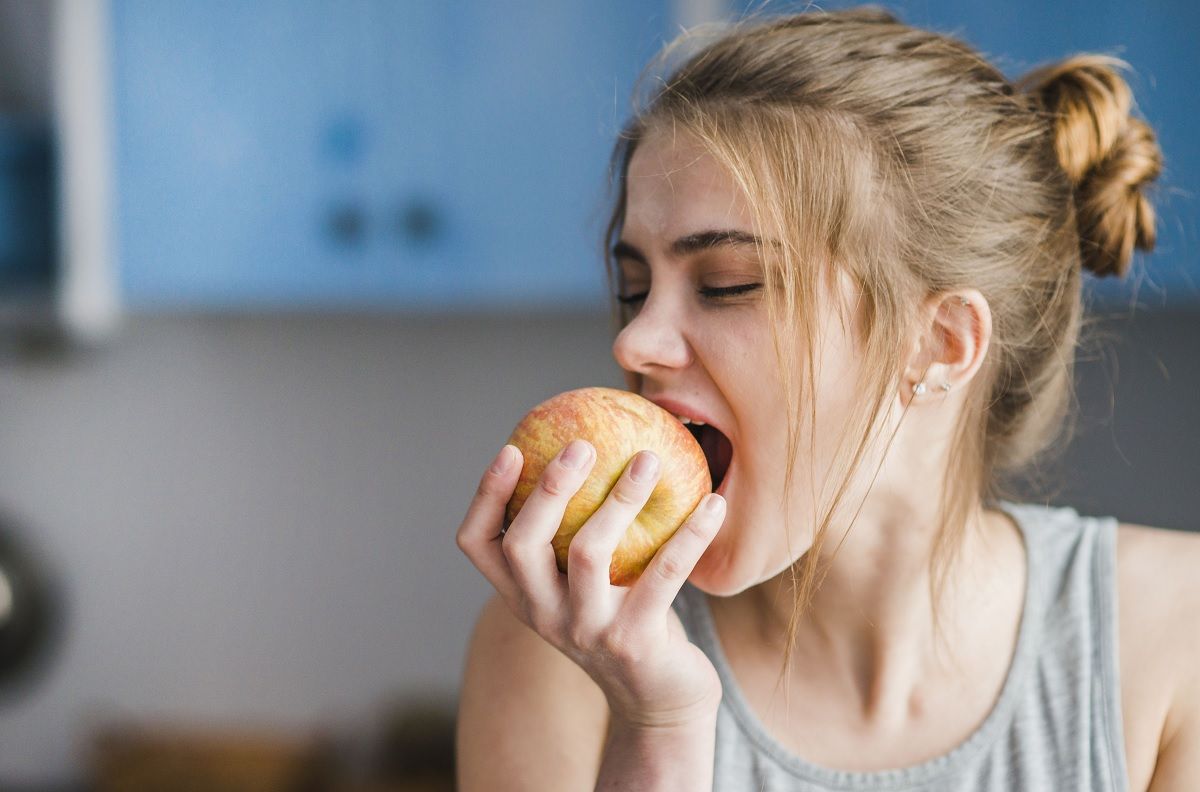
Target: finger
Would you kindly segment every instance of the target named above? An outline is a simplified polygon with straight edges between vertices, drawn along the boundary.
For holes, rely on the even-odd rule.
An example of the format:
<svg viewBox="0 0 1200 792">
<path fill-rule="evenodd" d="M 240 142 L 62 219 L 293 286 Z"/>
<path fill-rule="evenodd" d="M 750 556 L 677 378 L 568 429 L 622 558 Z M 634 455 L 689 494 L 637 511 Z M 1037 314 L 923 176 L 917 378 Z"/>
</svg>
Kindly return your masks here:
<svg viewBox="0 0 1200 792">
<path fill-rule="evenodd" d="M 659 477 L 658 457 L 651 451 L 640 451 L 630 462 L 601 505 L 572 539 L 568 553 L 568 576 L 569 599 L 573 621 L 580 627 L 587 628 L 586 620 L 594 620 L 593 628 L 611 621 L 613 599 L 610 572 L 613 554 L 633 522 L 644 507 L 654 489 Z"/>
<path fill-rule="evenodd" d="M 622 618 L 628 618 L 630 624 L 651 624 L 655 618 L 664 617 L 685 581 L 719 530 L 724 520 L 726 504 L 722 496 L 711 492 L 700 504 L 688 519 L 657 552 L 631 589 L 622 606 Z"/>
<path fill-rule="evenodd" d="M 512 608 L 521 608 L 521 592 L 512 574 L 502 548 L 501 535 L 506 507 L 516 486 L 522 466 L 523 458 L 519 448 L 506 444 L 489 470 L 485 472 L 456 537 L 458 546 Z M 506 465 L 497 471 L 498 465 Z"/>
<path fill-rule="evenodd" d="M 502 545 L 511 572 L 518 585 L 529 598 L 531 609 L 546 608 L 560 610 L 566 608 L 566 583 L 558 569 L 552 541 L 562 522 L 568 503 L 586 480 L 595 458 L 595 451 L 591 444 L 581 439 L 574 439 L 549 463 L 505 534 Z M 540 620 L 551 616 L 544 611 L 530 616 Z"/>
</svg>

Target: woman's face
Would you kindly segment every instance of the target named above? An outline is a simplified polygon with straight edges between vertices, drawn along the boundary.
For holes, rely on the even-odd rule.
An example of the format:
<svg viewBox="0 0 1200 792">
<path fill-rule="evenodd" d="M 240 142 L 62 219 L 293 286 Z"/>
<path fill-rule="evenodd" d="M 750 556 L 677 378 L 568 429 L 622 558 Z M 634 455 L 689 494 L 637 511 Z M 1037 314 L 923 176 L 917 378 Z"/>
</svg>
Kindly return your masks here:
<svg viewBox="0 0 1200 792">
<path fill-rule="evenodd" d="M 632 389 L 649 399 L 668 399 L 699 410 L 731 440 L 735 454 L 723 488 L 728 505 L 725 523 L 688 580 L 713 595 L 732 595 L 774 576 L 798 559 L 811 545 L 815 512 L 813 489 L 823 487 L 839 431 L 844 424 L 856 390 L 858 352 L 824 299 L 818 320 L 816 396 L 818 434 L 815 457 L 809 455 L 810 432 L 803 424 L 793 480 L 790 550 L 783 533 L 782 496 L 787 453 L 786 406 L 772 346 L 765 296 L 764 274 L 753 244 L 724 244 L 688 251 L 672 247 L 678 240 L 708 231 L 733 231 L 760 236 L 740 189 L 693 140 L 657 131 L 639 142 L 629 165 L 624 223 L 617 255 L 621 296 L 649 294 L 631 307 L 631 319 L 614 340 L 613 353 Z M 703 290 L 756 285 L 744 293 L 730 297 L 706 296 Z M 849 283 L 838 281 L 843 300 L 850 296 Z"/>
</svg>

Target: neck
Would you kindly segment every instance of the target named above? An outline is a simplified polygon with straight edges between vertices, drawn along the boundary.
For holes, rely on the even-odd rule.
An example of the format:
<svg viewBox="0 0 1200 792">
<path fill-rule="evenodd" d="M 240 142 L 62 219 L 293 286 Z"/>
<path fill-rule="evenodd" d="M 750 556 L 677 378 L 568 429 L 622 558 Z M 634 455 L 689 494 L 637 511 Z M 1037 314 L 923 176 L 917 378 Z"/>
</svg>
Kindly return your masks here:
<svg viewBox="0 0 1200 792">
<path fill-rule="evenodd" d="M 825 576 L 814 596 L 808 615 L 800 620 L 793 654 L 794 672 L 844 691 L 858 702 L 864 720 L 895 722 L 912 706 L 915 691 L 972 665 L 968 656 L 982 650 L 996 651 L 995 624 L 1006 623 L 1005 608 L 1021 603 L 1020 575 L 1013 572 L 1025 563 L 1019 530 L 1006 515 L 976 506 L 970 513 L 958 555 L 952 560 L 938 607 L 942 640 L 935 636 L 930 564 L 937 532 L 934 509 L 923 510 L 891 503 L 873 513 L 865 506 L 851 530 L 831 529 L 821 553 Z M 727 606 L 737 608 L 757 633 L 753 638 L 782 652 L 795 597 L 790 569 L 737 595 Z"/>
</svg>

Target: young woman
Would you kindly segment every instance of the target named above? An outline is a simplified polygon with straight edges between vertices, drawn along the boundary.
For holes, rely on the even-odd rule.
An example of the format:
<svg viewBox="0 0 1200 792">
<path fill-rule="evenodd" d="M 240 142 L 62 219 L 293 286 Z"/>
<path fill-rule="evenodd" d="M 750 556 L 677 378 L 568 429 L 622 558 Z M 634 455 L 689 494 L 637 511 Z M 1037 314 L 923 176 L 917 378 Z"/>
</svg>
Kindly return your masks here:
<svg viewBox="0 0 1200 792">
<path fill-rule="evenodd" d="M 867 8 L 743 21 L 707 43 L 670 73 L 629 124 L 613 155 L 618 190 L 606 243 L 622 310 L 613 352 L 631 390 L 728 438 L 734 453 L 718 489 L 662 548 L 635 586 L 608 584 L 610 553 L 658 481 L 653 454 L 642 451 L 570 546 L 569 575 L 558 573 L 549 541 L 595 458 L 591 444 L 576 439 L 546 471 L 539 488 L 504 532 L 503 514 L 523 461 L 507 446 L 483 478 L 456 540 L 497 590 L 472 635 L 460 705 L 457 771 L 462 792 L 513 790 L 1200 790 L 1200 537 L 1010 499 L 1000 483 L 1063 440 L 1081 323 L 1081 273 L 1124 275 L 1134 248 L 1153 249 L 1155 215 L 1141 190 L 1161 172 L 1161 156 L 1151 129 L 1130 114 L 1131 96 L 1113 58 L 1080 55 L 1010 82 L 971 48 L 953 38 L 906 26 L 881 9 Z"/>
</svg>

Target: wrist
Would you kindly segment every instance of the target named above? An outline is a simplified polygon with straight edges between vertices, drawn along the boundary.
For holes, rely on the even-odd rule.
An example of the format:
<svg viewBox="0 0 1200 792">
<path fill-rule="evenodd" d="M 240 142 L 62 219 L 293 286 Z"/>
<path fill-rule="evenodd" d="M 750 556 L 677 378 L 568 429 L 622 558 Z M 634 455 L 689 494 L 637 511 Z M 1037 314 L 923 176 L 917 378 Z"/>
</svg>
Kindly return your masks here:
<svg viewBox="0 0 1200 792">
<path fill-rule="evenodd" d="M 620 730 L 622 733 L 652 738 L 657 735 L 685 735 L 690 733 L 711 731 L 716 725 L 718 711 L 716 706 L 699 708 L 685 712 L 652 715 L 640 714 L 631 716 L 616 713 L 612 713 L 610 720 L 610 731 Z"/>
<path fill-rule="evenodd" d="M 620 726 L 628 731 L 652 734 L 658 731 L 685 731 L 694 727 L 702 728 L 715 725 L 720 703 L 723 697 L 723 691 L 718 688 L 701 700 L 687 706 L 663 712 L 646 712 L 631 708 L 621 707 L 609 699 L 610 724 Z"/>
</svg>

